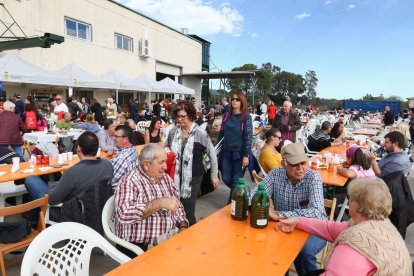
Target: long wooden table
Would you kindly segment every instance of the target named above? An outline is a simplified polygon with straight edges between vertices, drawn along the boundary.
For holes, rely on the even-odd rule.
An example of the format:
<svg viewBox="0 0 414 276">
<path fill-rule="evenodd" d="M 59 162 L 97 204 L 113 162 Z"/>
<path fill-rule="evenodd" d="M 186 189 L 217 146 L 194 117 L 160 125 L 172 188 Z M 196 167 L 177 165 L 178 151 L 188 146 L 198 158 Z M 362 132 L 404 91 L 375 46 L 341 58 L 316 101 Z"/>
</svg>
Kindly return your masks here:
<svg viewBox="0 0 414 276">
<path fill-rule="evenodd" d="M 354 135 L 360 135 L 375 136 L 377 135 L 379 131 L 376 129 L 368 129 L 363 128 L 355 130 L 353 132 Z"/>
<path fill-rule="evenodd" d="M 323 183 L 329 185 L 333 186 L 340 187 L 344 186 L 348 180 L 348 178 L 341 175 L 336 171 L 338 170 L 334 170 L 334 172 L 330 172 L 326 169 L 317 169 L 318 172 L 321 176 Z M 342 145 L 337 145 L 339 146 L 333 146 L 326 148 L 319 153 L 322 155 L 327 152 L 331 152 L 333 155 L 337 154 L 343 158 L 343 159 L 346 158 L 346 146 Z"/>
<path fill-rule="evenodd" d="M 256 229 L 251 227 L 248 221 L 235 221 L 230 218 L 230 204 L 179 234 L 108 273 L 107 275 L 195 275 L 203 276 L 220 275 L 284 275 L 308 239 L 309 234 L 300 230 L 295 230 L 289 234 L 274 230 L 275 222 L 270 222 L 266 229 Z"/>
</svg>

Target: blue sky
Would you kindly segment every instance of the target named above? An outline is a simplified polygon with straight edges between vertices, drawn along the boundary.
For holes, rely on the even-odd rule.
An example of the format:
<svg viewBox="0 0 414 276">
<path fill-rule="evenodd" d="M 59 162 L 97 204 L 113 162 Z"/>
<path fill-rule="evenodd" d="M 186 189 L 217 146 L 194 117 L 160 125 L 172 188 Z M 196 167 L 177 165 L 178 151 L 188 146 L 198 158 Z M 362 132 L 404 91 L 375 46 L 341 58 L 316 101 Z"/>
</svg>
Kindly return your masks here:
<svg viewBox="0 0 414 276">
<path fill-rule="evenodd" d="M 179 30 L 184 27 L 189 29 L 189 33 L 198 35 L 211 42 L 211 59 L 217 68 L 211 64 L 212 71 L 228 71 L 249 62 L 259 66 L 267 61 L 279 66 L 284 70 L 304 75 L 307 70 L 315 70 L 319 80 L 317 89 L 318 97 L 343 99 L 349 97 L 358 98 L 368 93 L 378 96 L 381 92 L 384 96 L 397 95 L 404 99 L 414 95 L 414 0 L 255 0 L 224 1 L 218 0 L 205 1 L 201 0 L 117 0 L 121 3 Z"/>
</svg>

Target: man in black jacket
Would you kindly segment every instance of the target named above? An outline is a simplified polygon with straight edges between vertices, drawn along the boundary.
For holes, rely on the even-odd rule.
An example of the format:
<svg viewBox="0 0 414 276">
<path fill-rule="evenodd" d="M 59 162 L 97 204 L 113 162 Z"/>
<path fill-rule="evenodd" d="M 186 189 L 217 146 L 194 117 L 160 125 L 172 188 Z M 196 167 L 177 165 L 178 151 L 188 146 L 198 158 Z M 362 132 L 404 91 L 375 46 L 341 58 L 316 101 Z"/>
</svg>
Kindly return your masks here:
<svg viewBox="0 0 414 276">
<path fill-rule="evenodd" d="M 51 184 L 50 186 L 38 176 L 28 176 L 25 181 L 25 186 L 33 200 L 43 197 L 47 193 L 49 196 L 49 205 L 56 205 L 70 200 L 90 186 L 103 181 L 111 179 L 113 176 L 113 169 L 110 161 L 95 156 L 98 150 L 99 142 L 97 136 L 90 132 L 85 132 L 78 137 L 77 151 L 80 161 L 80 162 L 70 168 L 64 173 L 59 182 Z M 60 220 L 58 214 L 52 218 L 52 212 L 50 215 L 51 220 L 56 221 Z M 37 218 L 32 216 L 33 221 L 37 221 Z"/>
</svg>

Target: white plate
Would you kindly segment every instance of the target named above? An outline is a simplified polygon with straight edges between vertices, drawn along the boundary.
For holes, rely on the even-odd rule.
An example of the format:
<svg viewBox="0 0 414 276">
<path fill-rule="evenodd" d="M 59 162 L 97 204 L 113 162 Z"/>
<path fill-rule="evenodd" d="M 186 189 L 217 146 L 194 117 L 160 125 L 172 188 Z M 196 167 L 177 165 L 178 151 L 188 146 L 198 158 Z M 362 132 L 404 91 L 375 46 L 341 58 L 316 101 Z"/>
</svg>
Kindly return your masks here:
<svg viewBox="0 0 414 276">
<path fill-rule="evenodd" d="M 34 172 L 34 169 L 24 169 L 26 170 L 21 170 L 21 172 L 26 173 L 30 173 Z"/>
<path fill-rule="evenodd" d="M 0 171 L 0 176 L 1 176 L 7 173 L 8 172 L 3 172 L 5 171 L 1 172 Z"/>
<path fill-rule="evenodd" d="M 38 170 L 45 172 L 43 171 L 47 171 L 53 168 L 51 167 L 41 167 L 37 169 L 40 169 Z"/>
</svg>

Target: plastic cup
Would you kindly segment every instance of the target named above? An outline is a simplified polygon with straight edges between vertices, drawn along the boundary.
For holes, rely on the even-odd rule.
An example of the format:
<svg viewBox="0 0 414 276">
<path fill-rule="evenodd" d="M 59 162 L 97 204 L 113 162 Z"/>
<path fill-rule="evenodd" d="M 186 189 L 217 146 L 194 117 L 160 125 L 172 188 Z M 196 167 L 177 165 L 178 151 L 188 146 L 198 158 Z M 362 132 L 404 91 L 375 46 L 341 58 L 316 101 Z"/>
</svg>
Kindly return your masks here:
<svg viewBox="0 0 414 276">
<path fill-rule="evenodd" d="M 45 155 L 44 157 L 43 155 L 42 161 L 42 165 L 49 166 L 49 156 Z"/>
<path fill-rule="evenodd" d="M 68 161 L 68 153 L 62 153 L 62 161 L 64 162 Z"/>
<path fill-rule="evenodd" d="M 100 157 L 101 153 L 101 148 L 98 148 L 98 150 L 96 156 L 96 157 Z"/>
<path fill-rule="evenodd" d="M 73 152 L 68 152 L 67 155 L 69 161 L 71 161 L 73 158 Z"/>
<path fill-rule="evenodd" d="M 42 164 L 42 155 L 36 155 L 36 164 L 37 166 L 41 166 Z"/>
</svg>

